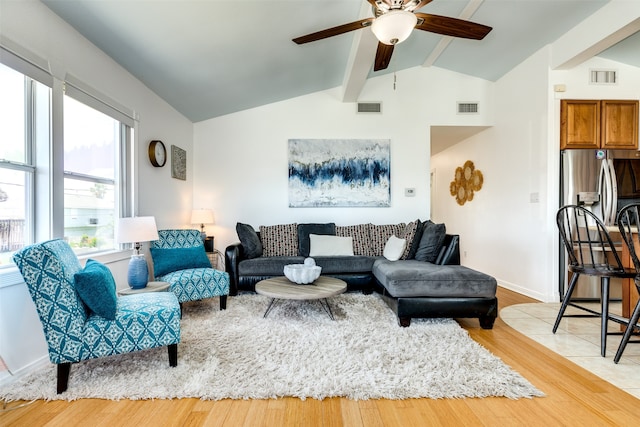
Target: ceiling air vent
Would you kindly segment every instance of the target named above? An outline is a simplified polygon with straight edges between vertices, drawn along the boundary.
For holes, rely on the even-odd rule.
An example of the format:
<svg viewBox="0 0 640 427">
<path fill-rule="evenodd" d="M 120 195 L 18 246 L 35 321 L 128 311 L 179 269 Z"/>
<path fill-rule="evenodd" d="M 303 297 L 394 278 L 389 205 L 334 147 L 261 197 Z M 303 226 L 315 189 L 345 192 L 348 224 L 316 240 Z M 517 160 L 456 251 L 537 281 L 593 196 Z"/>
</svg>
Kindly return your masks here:
<svg viewBox="0 0 640 427">
<path fill-rule="evenodd" d="M 590 78 L 589 80 L 590 84 L 601 84 L 610 85 L 617 84 L 617 70 L 595 69 L 590 69 Z"/>
<path fill-rule="evenodd" d="M 458 114 L 477 114 L 478 112 L 478 103 L 462 102 L 458 102 L 457 105 L 457 110 Z"/>
<path fill-rule="evenodd" d="M 357 104 L 357 112 L 360 113 L 381 113 L 381 103 L 379 102 L 363 102 Z"/>
</svg>

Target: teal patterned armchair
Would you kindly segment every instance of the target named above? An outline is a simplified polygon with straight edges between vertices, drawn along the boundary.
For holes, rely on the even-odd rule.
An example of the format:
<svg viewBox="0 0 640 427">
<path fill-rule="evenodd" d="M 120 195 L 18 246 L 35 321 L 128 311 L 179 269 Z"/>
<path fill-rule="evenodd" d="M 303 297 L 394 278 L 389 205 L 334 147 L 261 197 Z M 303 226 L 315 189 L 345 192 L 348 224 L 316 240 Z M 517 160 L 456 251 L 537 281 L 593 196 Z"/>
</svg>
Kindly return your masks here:
<svg viewBox="0 0 640 427">
<path fill-rule="evenodd" d="M 180 303 L 216 297 L 220 297 L 220 310 L 226 309 L 226 303 L 229 292 L 230 281 L 228 273 L 212 268 L 205 251 L 200 231 L 193 229 L 167 229 L 158 231 L 159 239 L 150 243 L 150 251 L 153 263 L 155 281 L 168 282 L 172 291 L 177 297 Z"/>
<path fill-rule="evenodd" d="M 93 260 L 88 260 L 84 269 L 75 254 L 67 243 L 59 239 L 24 247 L 12 257 L 24 279 L 37 310 L 48 346 L 49 358 L 52 363 L 57 365 L 57 392 L 62 394 L 67 388 L 71 364 L 89 359 L 127 353 L 157 347 L 168 346 L 169 366 L 177 366 L 177 345 L 180 340 L 180 308 L 176 296 L 169 292 L 148 293 L 117 297 L 113 277 L 107 267 Z"/>
</svg>

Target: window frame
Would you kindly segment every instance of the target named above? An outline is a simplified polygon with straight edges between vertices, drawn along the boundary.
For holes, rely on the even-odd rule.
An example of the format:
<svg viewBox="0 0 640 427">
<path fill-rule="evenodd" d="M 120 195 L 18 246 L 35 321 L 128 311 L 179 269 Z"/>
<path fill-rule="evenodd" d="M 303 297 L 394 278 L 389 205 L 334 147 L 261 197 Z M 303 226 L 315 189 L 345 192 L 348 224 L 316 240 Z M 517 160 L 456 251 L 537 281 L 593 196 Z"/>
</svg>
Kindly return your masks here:
<svg viewBox="0 0 640 427">
<path fill-rule="evenodd" d="M 64 169 L 64 134 L 63 130 L 64 96 L 67 95 L 109 116 L 119 122 L 119 132 L 120 140 L 115 155 L 116 175 L 113 183 L 115 193 L 114 219 L 133 215 L 136 201 L 134 188 L 136 131 L 138 122 L 134 111 L 123 106 L 68 73 L 63 81 L 53 76 L 48 70 L 48 62 L 17 46 L 7 45 L 4 39 L 0 47 L 0 63 L 24 75 L 28 79 L 41 83 L 49 89 L 47 134 L 44 138 L 36 136 L 42 124 L 36 123 L 37 103 L 32 100 L 33 88 L 29 89 L 30 106 L 26 108 L 25 114 L 31 122 L 27 126 L 25 138 L 28 142 L 25 155 L 28 159 L 27 163 L 0 160 L 0 167 L 24 171 L 29 174 L 28 182 L 29 188 L 25 187 L 27 202 L 25 213 L 25 245 L 44 240 L 64 237 L 64 180 L 66 175 Z M 123 252 L 123 247 L 115 242 L 113 248 L 92 252 L 91 255 Z M 7 268 L 0 266 L 0 273 Z M 117 224 L 114 224 L 114 236 L 116 231 Z M 7 266 L 16 268 L 14 263 Z M 81 258 L 87 254 L 78 254 Z"/>
<path fill-rule="evenodd" d="M 24 116 L 24 154 L 23 161 L 0 159 L 0 168 L 22 172 L 25 174 L 24 187 L 25 194 L 24 219 L 24 245 L 35 242 L 36 228 L 35 220 L 36 212 L 35 205 L 36 183 L 36 173 L 37 169 L 35 152 L 37 140 L 50 141 L 50 134 L 48 130 L 50 126 L 50 104 L 52 93 L 52 87 L 41 80 L 48 82 L 51 79 L 43 78 L 41 71 L 29 64 L 22 63 L 20 59 L 0 47 L 1 60 L 0 64 L 22 75 L 23 84 Z M 40 117 L 39 108 L 41 104 L 48 105 L 47 111 L 43 113 L 46 117 L 46 135 L 41 136 L 38 130 Z M 48 90 L 46 94 L 38 94 L 37 84 Z M 0 270 L 5 269 L 14 265 L 11 263 L 6 265 L 0 265 Z"/>
<path fill-rule="evenodd" d="M 85 107 L 102 114 L 114 121 L 117 137 L 115 142 L 113 164 L 114 170 L 113 178 L 109 178 L 88 174 L 81 171 L 75 171 L 65 164 L 62 171 L 65 188 L 69 180 L 82 183 L 105 184 L 113 187 L 114 197 L 114 204 L 110 210 L 113 214 L 113 236 L 115 239 L 117 218 L 128 215 L 127 206 L 132 205 L 129 201 L 130 193 L 122 183 L 127 182 L 129 168 L 120 166 L 122 161 L 126 162 L 128 150 L 131 144 L 132 127 L 109 114 L 111 109 L 96 103 L 92 98 L 88 98 L 76 91 L 68 91 L 65 86 L 64 96 L 69 98 Z M 114 239 L 113 246 L 109 248 L 100 247 L 93 249 L 86 248 L 80 249 L 73 248 L 76 254 L 85 256 L 112 250 L 116 250 L 120 247 Z M 63 224 L 66 220 L 66 212 L 76 207 L 66 206 L 63 199 Z M 64 223 L 64 236 L 69 236 L 69 224 Z M 90 104 L 83 101 L 88 99 L 92 100 Z M 97 104 L 101 109 L 94 108 Z"/>
</svg>

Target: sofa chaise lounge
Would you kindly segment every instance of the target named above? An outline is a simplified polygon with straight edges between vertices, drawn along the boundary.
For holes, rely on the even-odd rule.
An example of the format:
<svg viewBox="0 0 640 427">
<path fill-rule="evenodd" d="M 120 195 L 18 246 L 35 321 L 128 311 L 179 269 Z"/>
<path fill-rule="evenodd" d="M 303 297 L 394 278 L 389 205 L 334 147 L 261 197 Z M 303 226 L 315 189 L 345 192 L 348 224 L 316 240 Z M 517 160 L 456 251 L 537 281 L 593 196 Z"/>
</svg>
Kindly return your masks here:
<svg viewBox="0 0 640 427">
<path fill-rule="evenodd" d="M 446 234 L 445 224 L 417 220 L 412 222 L 386 225 L 362 224 L 350 226 L 337 226 L 333 223 L 311 224 L 288 224 L 260 227 L 258 232 L 249 225 L 238 223 L 236 228 L 240 242 L 228 246 L 225 251 L 225 266 L 230 278 L 230 296 L 242 291 L 254 292 L 256 283 L 262 280 L 283 275 L 284 265 L 303 263 L 305 258 L 312 256 L 317 265 L 322 267 L 322 274 L 344 280 L 348 291 L 379 292 L 397 316 L 401 326 L 409 326 L 412 318 L 459 317 L 478 318 L 483 329 L 491 329 L 497 315 L 496 280 L 491 276 L 460 265 L 459 235 Z M 390 250 L 391 245 L 399 242 L 404 246 Z"/>
</svg>

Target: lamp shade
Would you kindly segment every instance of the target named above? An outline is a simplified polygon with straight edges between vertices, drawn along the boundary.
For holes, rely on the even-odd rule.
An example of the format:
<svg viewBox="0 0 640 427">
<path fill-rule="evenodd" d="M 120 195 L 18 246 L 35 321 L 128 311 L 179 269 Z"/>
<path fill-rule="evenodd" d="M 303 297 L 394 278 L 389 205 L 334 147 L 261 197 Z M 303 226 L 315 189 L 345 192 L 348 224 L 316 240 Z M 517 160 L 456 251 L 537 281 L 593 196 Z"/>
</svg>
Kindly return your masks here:
<svg viewBox="0 0 640 427">
<path fill-rule="evenodd" d="M 191 216 L 191 224 L 214 224 L 214 216 L 212 210 L 208 209 L 193 209 Z"/>
<path fill-rule="evenodd" d="M 142 217 L 119 218 L 117 237 L 116 239 L 118 243 L 134 243 L 151 241 L 159 239 L 155 219 L 153 216 L 146 216 Z"/>
<path fill-rule="evenodd" d="M 127 277 L 129 285 L 132 289 L 141 289 L 147 286 L 148 280 L 148 267 L 145 257 L 139 253 L 140 243 L 159 239 L 154 216 L 141 217 L 120 218 L 118 224 L 118 230 L 116 240 L 120 243 L 135 243 L 135 251 L 131 258 L 129 263 Z"/>
<path fill-rule="evenodd" d="M 402 42 L 408 38 L 417 23 L 417 18 L 414 13 L 402 10 L 392 10 L 376 18 L 373 22 L 371 26 L 372 31 L 380 42 L 389 45 L 394 45 Z"/>
</svg>

